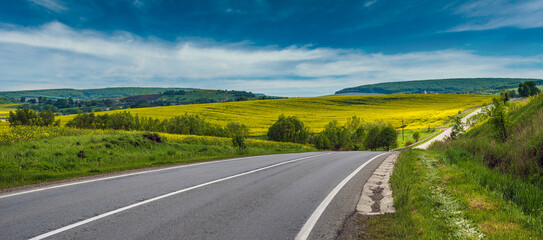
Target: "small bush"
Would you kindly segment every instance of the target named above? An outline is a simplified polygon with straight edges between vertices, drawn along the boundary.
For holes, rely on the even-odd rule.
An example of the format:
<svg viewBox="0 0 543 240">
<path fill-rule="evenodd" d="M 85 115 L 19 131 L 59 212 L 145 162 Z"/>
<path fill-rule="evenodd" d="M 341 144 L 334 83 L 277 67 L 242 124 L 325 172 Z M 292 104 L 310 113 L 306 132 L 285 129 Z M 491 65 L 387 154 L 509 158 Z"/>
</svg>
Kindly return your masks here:
<svg viewBox="0 0 543 240">
<path fill-rule="evenodd" d="M 228 123 L 226 128 L 227 128 L 230 133 L 232 137 L 237 136 L 237 135 L 246 137 L 247 136 L 250 134 L 250 130 L 245 124 L 241 124 L 236 122 L 231 122 L 229 123 Z"/>
<path fill-rule="evenodd" d="M 242 135 L 236 135 L 232 137 L 232 143 L 235 148 L 240 149 L 244 149 L 246 148 L 245 139 Z"/>
<path fill-rule="evenodd" d="M 379 141 L 381 147 L 384 147 L 387 151 L 398 146 L 397 140 L 398 134 L 394 127 L 388 125 L 381 129 L 379 133 L 379 137 L 378 141 Z"/>
<path fill-rule="evenodd" d="M 413 139 L 416 141 L 414 142 L 418 142 L 420 138 L 420 133 L 421 132 L 417 131 L 413 133 Z M 408 145 L 407 143 L 406 145 Z"/>
<path fill-rule="evenodd" d="M 450 136 L 450 138 L 455 139 L 457 139 L 459 135 L 463 132 L 464 128 L 464 126 L 463 124 L 460 116 L 457 116 L 453 118 L 454 126 L 453 124 L 452 130 Z"/>
<path fill-rule="evenodd" d="M 490 118 L 489 122 L 491 123 L 495 138 L 503 142 L 506 141 L 509 135 L 510 119 L 502 100 L 498 98 L 494 98 L 494 108 L 490 112 Z"/>
<path fill-rule="evenodd" d="M 267 135 L 268 139 L 275 141 L 283 142 L 306 143 L 308 139 L 309 133 L 308 129 L 305 127 L 303 122 L 299 120 L 296 116 L 292 116 L 286 117 L 282 114 L 278 119 L 269 129 Z"/>
</svg>

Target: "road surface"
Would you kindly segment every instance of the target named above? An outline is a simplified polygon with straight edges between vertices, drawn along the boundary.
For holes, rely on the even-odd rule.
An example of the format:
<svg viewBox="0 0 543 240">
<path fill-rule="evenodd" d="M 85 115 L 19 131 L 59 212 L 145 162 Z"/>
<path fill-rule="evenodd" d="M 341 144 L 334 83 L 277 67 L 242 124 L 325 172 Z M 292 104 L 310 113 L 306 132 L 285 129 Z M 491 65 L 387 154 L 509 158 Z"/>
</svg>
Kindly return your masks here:
<svg viewBox="0 0 543 240">
<path fill-rule="evenodd" d="M 427 149 L 433 142 L 438 141 L 442 141 L 450 136 L 452 132 L 452 127 L 446 129 L 440 134 L 426 142 L 415 147 L 413 148 L 420 149 Z M 483 108 L 480 108 L 462 118 L 461 120 L 464 125 L 464 127 L 468 119 L 474 115 L 478 114 L 482 112 Z"/>
<path fill-rule="evenodd" d="M 57 185 L 0 195 L 0 239 L 48 238 L 53 239 L 296 239 L 333 239 L 346 218 L 354 212 L 364 184 L 372 173 L 389 153 L 375 152 L 316 152 L 310 153 L 286 154 L 251 157 L 180 166 L 61 185 Z"/>
</svg>

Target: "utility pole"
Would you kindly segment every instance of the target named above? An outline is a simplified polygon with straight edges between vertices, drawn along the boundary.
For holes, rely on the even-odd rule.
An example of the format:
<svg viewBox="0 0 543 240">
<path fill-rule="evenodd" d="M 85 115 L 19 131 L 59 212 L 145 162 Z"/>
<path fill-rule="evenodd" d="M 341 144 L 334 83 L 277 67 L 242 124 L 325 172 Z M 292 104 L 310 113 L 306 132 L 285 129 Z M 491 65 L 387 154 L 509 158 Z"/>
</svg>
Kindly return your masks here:
<svg viewBox="0 0 543 240">
<path fill-rule="evenodd" d="M 404 132 L 405 124 L 404 126 L 404 121 L 402 118 L 402 141 L 405 141 L 404 136 Z"/>
<path fill-rule="evenodd" d="M 404 133 L 404 129 L 407 125 L 404 124 L 404 119 L 402 119 L 402 125 L 399 127 L 397 127 L 402 129 L 402 141 L 405 141 Z"/>
<path fill-rule="evenodd" d="M 402 141 L 405 141 L 404 133 L 404 129 L 407 125 L 404 124 L 404 119 L 402 119 L 402 126 L 399 128 L 402 128 Z"/>
</svg>

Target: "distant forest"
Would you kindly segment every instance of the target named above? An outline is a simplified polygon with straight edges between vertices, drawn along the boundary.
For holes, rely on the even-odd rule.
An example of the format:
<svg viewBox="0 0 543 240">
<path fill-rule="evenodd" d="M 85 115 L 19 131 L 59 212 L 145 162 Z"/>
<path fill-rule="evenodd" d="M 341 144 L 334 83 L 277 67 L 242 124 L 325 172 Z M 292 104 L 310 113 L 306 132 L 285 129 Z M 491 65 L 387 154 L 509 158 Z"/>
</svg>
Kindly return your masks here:
<svg viewBox="0 0 543 240">
<path fill-rule="evenodd" d="M 15 99 L 7 98 L 0 96 L 0 104 L 9 103 L 14 103 L 15 101 Z"/>
<path fill-rule="evenodd" d="M 397 82 L 392 82 L 375 84 L 358 86 L 359 87 L 346 88 L 336 92 L 336 94 L 355 93 L 364 93 L 373 94 L 377 93 L 382 94 L 422 94 L 426 93 L 430 94 L 437 93 L 441 93 L 474 94 L 486 94 L 497 93 L 503 88 L 509 89 L 512 88 L 518 88 L 519 84 L 526 81 L 533 81 L 538 85 L 543 85 L 543 79 L 500 78 L 459 78 L 457 79 L 446 79 L 424 80 Z"/>
<path fill-rule="evenodd" d="M 84 100 L 107 98 L 113 98 L 130 96 L 147 94 L 160 93 L 167 91 L 194 90 L 198 90 L 193 88 L 150 88 L 128 87 L 121 87 L 117 88 L 89 89 L 78 90 L 80 89 L 56 89 L 40 90 L 18 91 L 14 91 L 0 92 L 0 97 L 4 97 L 19 100 L 21 97 L 32 98 L 44 97 L 50 99 L 63 99 L 70 98 Z"/>
<path fill-rule="evenodd" d="M 0 97 L 0 103 L 21 103 L 20 108 L 25 107 L 37 111 L 51 111 L 57 114 L 65 115 L 114 110 L 134 108 L 165 106 L 191 104 L 240 101 L 272 99 L 279 98 L 244 91 L 210 90 L 183 90 L 161 89 L 166 91 L 162 93 L 157 93 L 111 98 L 101 98 L 84 100 L 72 97 L 64 98 L 51 98 L 40 96 L 35 98 L 23 96 L 17 99 Z M 48 93 L 46 89 L 40 92 Z M 49 90 L 53 92 L 57 90 Z"/>
</svg>

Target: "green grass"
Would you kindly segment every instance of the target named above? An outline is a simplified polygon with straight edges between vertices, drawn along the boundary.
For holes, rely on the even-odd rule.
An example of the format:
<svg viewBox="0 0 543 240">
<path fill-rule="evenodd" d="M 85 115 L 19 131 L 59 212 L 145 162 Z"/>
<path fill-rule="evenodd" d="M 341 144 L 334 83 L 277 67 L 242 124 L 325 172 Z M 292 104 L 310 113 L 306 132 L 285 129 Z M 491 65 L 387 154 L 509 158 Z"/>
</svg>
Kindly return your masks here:
<svg viewBox="0 0 543 240">
<path fill-rule="evenodd" d="M 484 178 L 490 181 L 501 178 L 511 180 L 499 173 L 492 171 L 476 161 L 462 160 L 467 156 L 419 150 L 410 150 L 402 153 L 396 164 L 391 180 L 394 196 L 394 201 L 397 213 L 378 216 L 367 220 L 367 229 L 364 237 L 371 239 L 477 239 L 481 238 L 492 239 L 539 239 L 543 237 L 541 218 L 525 211 L 523 207 L 505 198 L 502 189 L 493 189 L 483 184 L 480 179 Z M 527 185 L 516 185 L 522 187 L 535 190 Z M 503 185 L 503 182 L 496 182 L 497 185 Z"/>
<path fill-rule="evenodd" d="M 307 146 L 294 144 L 286 145 L 275 144 L 268 147 L 264 144 L 254 147 L 249 144 L 247 148 L 241 151 L 235 149 L 230 144 L 204 144 L 197 141 L 193 143 L 185 141 L 164 141 L 160 143 L 147 139 L 143 133 L 118 133 L 97 135 L 64 136 L 28 141 L 9 143 L 0 145 L 0 188 L 6 188 L 23 185 L 105 173 L 133 169 L 167 165 L 189 163 L 242 156 L 294 152 L 312 151 Z"/>
<path fill-rule="evenodd" d="M 532 184 L 512 175 L 499 172 L 485 167 L 483 163 L 468 152 L 460 149 L 452 148 L 447 150 L 441 156 L 443 161 L 452 166 L 456 167 L 464 176 L 483 188 L 488 190 L 495 194 L 498 198 L 503 200 L 512 204 L 520 211 L 531 218 L 526 224 L 536 230 L 543 236 L 543 189 L 539 186 Z"/>
<path fill-rule="evenodd" d="M 398 147 L 402 147 L 406 146 L 406 143 L 411 142 L 409 143 L 414 143 L 416 142 L 414 138 L 413 137 L 413 133 L 417 131 L 420 132 L 420 133 L 419 142 L 440 130 L 435 129 L 431 129 L 429 132 L 428 129 L 422 129 L 416 130 L 408 129 L 404 130 L 404 138 L 402 138 L 402 133 L 401 128 L 398 133 Z"/>
<path fill-rule="evenodd" d="M 508 103 L 510 110 L 510 126 L 508 129 L 509 136 L 507 140 L 503 142 L 494 137 L 493 127 L 487 122 L 476 126 L 468 132 L 462 135 L 458 140 L 452 141 L 447 141 L 434 144 L 433 148 L 437 150 L 444 151 L 450 148 L 464 149 L 474 155 L 485 163 L 489 167 L 507 173 L 515 175 L 540 186 L 543 187 L 543 148 L 540 147 L 543 145 L 543 93 L 538 96 L 533 97 L 524 105 L 517 103 Z"/>
</svg>

